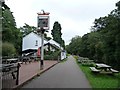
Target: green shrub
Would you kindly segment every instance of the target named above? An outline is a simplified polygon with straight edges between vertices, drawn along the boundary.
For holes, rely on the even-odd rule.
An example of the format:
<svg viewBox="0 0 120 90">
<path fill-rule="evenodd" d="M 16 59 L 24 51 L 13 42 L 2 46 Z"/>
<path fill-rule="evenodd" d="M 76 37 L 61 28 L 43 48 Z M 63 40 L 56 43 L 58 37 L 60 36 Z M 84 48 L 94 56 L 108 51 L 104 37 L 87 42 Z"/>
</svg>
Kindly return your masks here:
<svg viewBox="0 0 120 90">
<path fill-rule="evenodd" d="M 16 54 L 16 50 L 13 44 L 7 42 L 3 42 L 5 43 L 2 43 L 2 56 L 12 56 Z"/>
<path fill-rule="evenodd" d="M 74 57 L 77 61 L 78 60 L 78 56 L 75 55 Z"/>
<path fill-rule="evenodd" d="M 60 51 L 56 51 L 49 54 L 46 54 L 44 57 L 45 60 L 58 60 L 58 56 L 60 56 Z"/>
</svg>

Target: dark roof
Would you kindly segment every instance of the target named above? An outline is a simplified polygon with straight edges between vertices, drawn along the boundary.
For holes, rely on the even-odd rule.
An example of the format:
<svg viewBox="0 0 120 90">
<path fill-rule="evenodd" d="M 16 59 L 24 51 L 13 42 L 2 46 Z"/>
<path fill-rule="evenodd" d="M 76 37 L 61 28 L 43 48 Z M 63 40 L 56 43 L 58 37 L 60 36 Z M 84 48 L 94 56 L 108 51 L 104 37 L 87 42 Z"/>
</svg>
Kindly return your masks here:
<svg viewBox="0 0 120 90">
<path fill-rule="evenodd" d="M 22 52 L 22 53 L 26 53 L 35 52 L 38 50 L 34 49 L 28 49 L 23 51 Z"/>
<path fill-rule="evenodd" d="M 53 46 L 54 48 L 59 49 L 59 47 L 54 44 L 52 44 L 48 42 L 49 43 L 44 44 L 44 46 L 49 45 Z"/>
</svg>

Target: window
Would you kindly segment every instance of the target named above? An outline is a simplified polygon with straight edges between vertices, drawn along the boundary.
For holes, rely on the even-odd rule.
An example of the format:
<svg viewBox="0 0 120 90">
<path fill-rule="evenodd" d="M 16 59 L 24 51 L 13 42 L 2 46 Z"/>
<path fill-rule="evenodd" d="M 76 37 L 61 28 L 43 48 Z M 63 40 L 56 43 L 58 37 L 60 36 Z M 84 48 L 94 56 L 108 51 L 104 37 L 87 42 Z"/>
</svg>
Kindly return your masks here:
<svg viewBox="0 0 120 90">
<path fill-rule="evenodd" d="M 36 40 L 35 45 L 36 46 L 38 46 L 38 40 Z"/>
</svg>

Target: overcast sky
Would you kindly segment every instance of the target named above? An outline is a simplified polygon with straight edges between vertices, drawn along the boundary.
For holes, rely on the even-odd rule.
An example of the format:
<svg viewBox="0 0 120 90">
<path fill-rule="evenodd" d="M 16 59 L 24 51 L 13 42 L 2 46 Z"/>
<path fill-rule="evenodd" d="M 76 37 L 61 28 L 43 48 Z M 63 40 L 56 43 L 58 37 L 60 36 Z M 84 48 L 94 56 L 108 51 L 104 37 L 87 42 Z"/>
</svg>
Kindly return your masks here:
<svg viewBox="0 0 120 90">
<path fill-rule="evenodd" d="M 50 12 L 50 29 L 48 35 L 49 37 L 51 34 L 51 30 L 53 27 L 54 22 L 57 21 L 61 24 L 62 29 L 62 33 L 63 33 L 62 37 L 65 41 L 67 45 L 70 42 L 71 38 L 75 37 L 77 35 L 82 36 L 90 31 L 91 26 L 93 26 L 93 23 L 96 18 L 103 17 L 109 14 L 112 10 L 116 8 L 115 5 L 119 0 L 6 0 L 6 4 L 10 7 L 11 11 L 12 11 L 16 21 L 17 27 L 21 27 L 25 24 L 24 23 L 30 24 L 29 25 L 37 27 L 37 13 L 42 11 L 40 10 L 43 9 L 44 9 L 45 12 Z"/>
</svg>

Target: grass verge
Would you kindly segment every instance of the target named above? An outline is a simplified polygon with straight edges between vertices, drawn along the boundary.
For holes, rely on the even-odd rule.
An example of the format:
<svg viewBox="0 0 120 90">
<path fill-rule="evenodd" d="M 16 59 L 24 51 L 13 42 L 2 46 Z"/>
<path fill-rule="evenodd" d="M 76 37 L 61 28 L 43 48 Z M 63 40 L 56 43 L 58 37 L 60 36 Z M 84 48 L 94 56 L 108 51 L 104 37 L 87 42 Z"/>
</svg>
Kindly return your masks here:
<svg viewBox="0 0 120 90">
<path fill-rule="evenodd" d="M 106 88 L 110 89 L 109 88 L 115 89 L 120 88 L 120 72 L 119 74 L 109 75 L 105 74 L 101 74 L 97 73 L 99 74 L 92 73 L 90 69 L 89 70 L 89 66 L 84 66 L 77 62 L 77 59 L 76 62 L 79 66 L 82 71 L 83 71 L 91 85 L 93 89 L 100 88 L 105 89 L 103 88 L 108 89 Z"/>
</svg>

